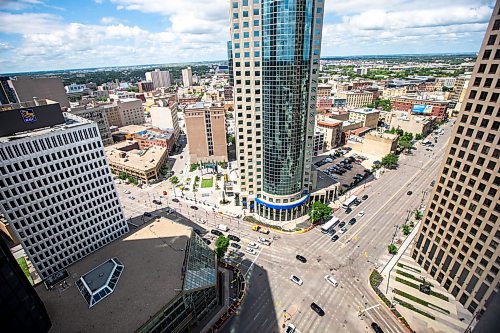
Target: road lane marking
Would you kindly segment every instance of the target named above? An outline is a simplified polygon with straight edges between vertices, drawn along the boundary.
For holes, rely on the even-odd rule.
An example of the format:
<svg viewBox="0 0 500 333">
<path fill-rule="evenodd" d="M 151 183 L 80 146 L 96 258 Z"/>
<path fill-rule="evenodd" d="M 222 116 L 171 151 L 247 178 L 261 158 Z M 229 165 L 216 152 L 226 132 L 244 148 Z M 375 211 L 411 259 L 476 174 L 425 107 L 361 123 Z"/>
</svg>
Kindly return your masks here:
<svg viewBox="0 0 500 333">
<path fill-rule="evenodd" d="M 257 254 L 249 267 L 245 273 L 244 274 L 245 279 L 248 273 L 252 268 L 258 258 L 263 250 L 263 247 L 261 247 L 261 249 L 258 254 Z"/>
</svg>

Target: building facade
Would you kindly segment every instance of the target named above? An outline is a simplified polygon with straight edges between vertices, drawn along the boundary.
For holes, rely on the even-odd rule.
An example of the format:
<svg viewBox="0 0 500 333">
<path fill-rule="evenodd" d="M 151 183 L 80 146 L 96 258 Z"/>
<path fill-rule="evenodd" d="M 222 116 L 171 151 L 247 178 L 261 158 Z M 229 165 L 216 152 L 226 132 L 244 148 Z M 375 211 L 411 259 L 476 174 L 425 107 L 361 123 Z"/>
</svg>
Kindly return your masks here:
<svg viewBox="0 0 500 333">
<path fill-rule="evenodd" d="M 178 106 L 177 102 L 170 102 L 166 100 L 160 100 L 157 104 L 150 107 L 150 111 L 152 126 L 161 130 L 172 130 L 174 134 L 175 141 L 177 141 L 180 135 L 180 130 L 178 118 Z"/>
<path fill-rule="evenodd" d="M 171 75 L 169 71 L 160 71 L 159 69 L 155 69 L 154 71 L 145 73 L 146 81 L 149 81 L 153 83 L 153 85 L 154 89 L 158 89 L 163 87 L 167 87 L 171 86 Z M 152 90 L 148 90 L 146 91 L 150 91 Z"/>
<path fill-rule="evenodd" d="M 498 172 L 500 151 L 499 146 L 499 109 L 500 83 L 499 79 L 500 51 L 499 37 L 500 27 L 500 2 L 497 2 L 478 56 L 464 102 L 457 118 L 438 177 L 417 236 L 417 241 L 411 251 L 412 257 L 465 307 L 472 313 L 481 315 L 492 299 L 498 294 L 500 261 L 499 176 Z"/>
<path fill-rule="evenodd" d="M 366 107 L 374 101 L 374 95 L 372 92 L 362 91 L 345 91 L 337 93 L 337 97 L 341 98 L 346 100 L 346 106 L 350 108 L 362 108 Z"/>
<path fill-rule="evenodd" d="M 8 117 L 13 129 L 17 125 L 26 127 L 14 133 L 4 133 L 0 138 L 0 210 L 13 228 L 28 256 L 42 279 L 46 280 L 54 274 L 122 235 L 128 231 L 104 151 L 97 124 L 69 113 L 62 114 L 58 103 L 41 106 L 29 106 L 0 112 L 0 118 Z M 26 120 L 36 118 L 36 122 L 23 123 L 20 112 Z"/>
<path fill-rule="evenodd" d="M 311 188 L 311 161 L 313 149 L 315 114 L 324 2 L 320 1 L 302 0 L 279 2 L 265 0 L 260 2 L 250 1 L 233 1 L 230 7 L 231 30 L 235 88 L 235 108 L 237 129 L 236 144 L 240 175 L 240 197 L 243 207 L 257 212 L 265 218 L 275 220 L 289 220 L 305 213 L 304 205 L 308 199 Z"/>
<path fill-rule="evenodd" d="M 49 99 L 58 102 L 63 110 L 70 107 L 69 101 L 61 78 L 57 77 L 37 77 L 19 76 L 10 80 L 10 85 L 14 90 L 18 102 L 22 102 L 31 101 L 35 98 L 40 99 Z"/>
<path fill-rule="evenodd" d="M 431 99 L 416 95 L 414 96 L 409 95 L 405 96 L 395 97 L 392 101 L 392 109 L 394 110 L 405 111 L 429 116 L 433 116 L 438 118 L 442 120 L 446 118 L 447 116 L 448 101 Z M 427 111 L 426 107 L 430 108 Z M 421 113 L 420 110 L 425 110 Z"/>
<path fill-rule="evenodd" d="M 325 147 L 324 147 L 327 151 L 336 148 L 341 145 L 342 139 L 342 134 L 343 130 L 342 128 L 343 120 L 336 120 L 329 118 L 325 118 L 317 121 L 317 128 L 321 131 L 325 133 Z"/>
<path fill-rule="evenodd" d="M 137 83 L 139 93 L 149 92 L 154 90 L 155 89 L 154 84 L 152 81 L 142 81 Z"/>
<path fill-rule="evenodd" d="M 145 118 L 143 105 L 141 100 L 136 98 L 126 98 L 115 101 L 113 104 L 103 105 L 109 126 L 114 126 L 121 127 L 131 125 L 141 125 L 145 123 Z"/>
<path fill-rule="evenodd" d="M 363 123 L 363 127 L 368 127 L 373 129 L 377 128 L 379 119 L 380 111 L 375 109 L 365 108 L 363 109 L 353 109 L 349 110 L 349 120 L 356 121 L 361 120 Z"/>
<path fill-rule="evenodd" d="M 113 144 L 113 141 L 110 130 L 110 126 L 103 107 L 101 106 L 85 106 L 81 106 L 69 108 L 68 112 L 89 120 L 93 121 L 97 124 L 102 141 L 105 146 L 108 145 Z"/>
<path fill-rule="evenodd" d="M 227 145 L 225 123 L 225 110 L 222 105 L 210 104 L 206 104 L 201 102 L 187 106 L 184 111 L 184 115 L 187 138 L 187 143 L 189 147 L 190 159 L 190 163 L 228 161 L 227 150 Z"/>
<path fill-rule="evenodd" d="M 51 322 L 43 303 L 28 280 L 2 237 L 2 233 L 0 230 L 0 303 L 1 307 L 0 316 L 0 321 L 2 324 L 2 330 L 9 332 L 28 332 L 43 333 L 48 332 L 51 327 Z"/>
<path fill-rule="evenodd" d="M 1 77 L 0 78 L 0 105 L 15 103 L 19 102 L 17 99 L 14 89 L 11 84 L 10 81 L 10 77 L 7 77 L 3 76 Z"/>
</svg>

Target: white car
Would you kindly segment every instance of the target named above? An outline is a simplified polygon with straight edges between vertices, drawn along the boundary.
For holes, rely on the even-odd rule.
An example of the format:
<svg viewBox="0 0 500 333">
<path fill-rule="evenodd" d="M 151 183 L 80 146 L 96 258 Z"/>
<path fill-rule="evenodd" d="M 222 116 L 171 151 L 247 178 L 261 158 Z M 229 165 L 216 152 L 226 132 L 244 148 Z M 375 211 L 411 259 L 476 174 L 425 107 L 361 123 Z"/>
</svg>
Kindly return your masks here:
<svg viewBox="0 0 500 333">
<path fill-rule="evenodd" d="M 290 322 L 286 328 L 285 333 L 294 333 L 296 329 L 295 325 L 294 325 L 291 323 Z"/>
<path fill-rule="evenodd" d="M 128 190 L 124 190 L 125 195 L 126 194 L 130 194 L 131 192 Z"/>
<path fill-rule="evenodd" d="M 270 246 L 271 245 L 271 241 L 265 238 L 261 237 L 259 237 L 258 240 L 258 242 L 264 245 Z"/>
<path fill-rule="evenodd" d="M 291 281 L 296 284 L 300 286 L 304 285 L 303 284 L 303 281 L 298 277 L 294 275 L 291 275 L 290 278 Z"/>
<path fill-rule="evenodd" d="M 329 275 L 324 276 L 325 280 L 333 286 L 336 287 L 338 286 L 338 282 L 331 276 Z"/>
<path fill-rule="evenodd" d="M 365 212 L 364 211 L 360 211 L 358 214 L 359 217 L 361 217 L 365 215 Z"/>
<path fill-rule="evenodd" d="M 132 200 L 135 200 L 135 198 L 136 197 L 132 196 L 127 197 Z"/>
<path fill-rule="evenodd" d="M 247 245 L 249 245 L 249 247 L 256 249 L 260 248 L 259 247 L 259 246 L 258 244 L 254 242 L 251 242 Z"/>
<path fill-rule="evenodd" d="M 255 256 L 256 252 L 255 249 L 250 247 L 247 247 L 246 250 L 247 253 L 254 254 Z"/>
<path fill-rule="evenodd" d="M 339 234 L 344 234 L 347 230 L 347 228 L 345 227 L 343 227 L 339 230 Z"/>
</svg>

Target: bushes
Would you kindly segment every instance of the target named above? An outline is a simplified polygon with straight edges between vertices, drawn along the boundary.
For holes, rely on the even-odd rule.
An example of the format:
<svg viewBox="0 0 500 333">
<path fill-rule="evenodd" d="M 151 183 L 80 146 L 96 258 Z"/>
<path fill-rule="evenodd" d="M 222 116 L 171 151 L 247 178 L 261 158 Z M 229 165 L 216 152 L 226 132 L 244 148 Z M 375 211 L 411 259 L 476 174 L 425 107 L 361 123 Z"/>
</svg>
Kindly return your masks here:
<svg viewBox="0 0 500 333">
<path fill-rule="evenodd" d="M 435 320 L 435 316 L 432 315 L 413 306 L 413 305 L 406 302 L 400 299 L 395 297 L 394 300 L 398 302 L 399 304 L 400 305 L 409 309 L 420 314 L 432 319 Z"/>
<path fill-rule="evenodd" d="M 440 307 L 426 301 L 417 297 L 396 289 L 393 290 L 394 293 L 402 296 L 415 302 L 425 306 L 432 309 L 442 312 L 449 315 L 450 314 L 449 310 L 444 309 Z"/>
<path fill-rule="evenodd" d="M 419 273 L 421 272 L 420 269 L 414 268 L 410 266 L 400 263 L 397 263 L 397 266 L 404 268 L 408 270 L 415 271 L 413 272 Z"/>
<path fill-rule="evenodd" d="M 409 286 L 418 290 L 419 289 L 419 285 L 413 283 L 404 279 L 397 277 L 396 276 L 396 281 Z"/>
<path fill-rule="evenodd" d="M 396 246 L 394 244 L 390 244 L 389 246 L 388 244 L 388 252 L 393 255 L 397 254 L 398 250 Z"/>
<path fill-rule="evenodd" d="M 405 272 L 397 269 L 396 272 L 397 273 L 403 276 L 414 280 L 420 283 L 424 283 L 425 281 L 421 279 L 416 277 L 412 274 L 408 273 Z M 432 286 L 431 284 L 428 285 Z"/>
</svg>

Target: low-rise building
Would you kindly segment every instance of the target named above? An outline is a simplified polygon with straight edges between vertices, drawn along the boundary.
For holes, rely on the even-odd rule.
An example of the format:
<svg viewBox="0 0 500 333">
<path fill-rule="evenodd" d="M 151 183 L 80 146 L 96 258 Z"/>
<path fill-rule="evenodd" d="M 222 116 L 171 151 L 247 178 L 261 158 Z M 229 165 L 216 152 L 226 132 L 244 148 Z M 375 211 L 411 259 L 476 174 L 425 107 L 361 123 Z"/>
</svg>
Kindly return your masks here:
<svg viewBox="0 0 500 333">
<path fill-rule="evenodd" d="M 317 91 L 317 97 L 318 99 L 322 98 L 326 98 L 331 96 L 332 86 L 327 84 L 318 84 Z"/>
<path fill-rule="evenodd" d="M 52 322 L 51 332 L 191 332 L 194 325 L 206 319 L 217 305 L 219 283 L 216 255 L 191 228 L 165 218 L 157 218 L 82 259 L 67 268 L 67 276 L 61 284 L 47 290 L 43 284 L 39 284 L 35 289 L 46 307 Z"/>
<path fill-rule="evenodd" d="M 430 116 L 421 116 L 410 114 L 404 111 L 393 111 L 390 123 L 390 128 L 401 129 L 405 132 L 416 134 L 421 134 L 425 136 L 429 134 L 433 131 L 434 125 L 436 121 L 436 117 Z"/>
<path fill-rule="evenodd" d="M 381 95 L 380 97 L 384 99 L 388 99 L 401 96 L 406 94 L 407 92 L 407 90 L 405 86 L 401 87 L 391 88 L 386 88 L 381 91 Z"/>
<path fill-rule="evenodd" d="M 225 110 L 223 106 L 219 104 L 212 104 L 199 102 L 199 103 L 188 105 L 184 111 L 184 116 L 186 127 L 187 140 L 189 148 L 190 158 L 190 163 L 227 161 L 227 145 L 225 123 Z"/>
<path fill-rule="evenodd" d="M 160 171 L 168 156 L 168 147 L 152 146 L 141 150 L 138 141 L 126 140 L 105 148 L 105 153 L 112 172 L 118 176 L 122 172 L 136 179 L 140 183 L 150 183 L 156 180 L 160 177 Z"/>
<path fill-rule="evenodd" d="M 373 92 L 363 91 L 354 91 L 344 91 L 337 93 L 337 97 L 346 99 L 346 103 L 347 107 L 352 108 L 362 108 L 367 106 L 373 102 L 374 96 Z"/>
<path fill-rule="evenodd" d="M 130 125 L 140 125 L 145 123 L 145 118 L 144 111 L 141 100 L 136 98 L 126 98 L 124 99 L 120 99 L 115 101 L 111 104 L 103 105 L 110 126 L 115 126 L 120 127 Z"/>
<path fill-rule="evenodd" d="M 324 149 L 328 151 L 333 149 L 341 145 L 342 139 L 342 125 L 343 121 L 325 117 L 317 121 L 317 129 L 325 134 L 324 137 Z"/>
<path fill-rule="evenodd" d="M 137 83 L 139 91 L 139 93 L 149 92 L 154 90 L 155 88 L 153 82 L 149 81 L 142 81 Z"/>
<path fill-rule="evenodd" d="M 376 109 L 367 108 L 363 108 L 361 109 L 353 109 L 349 110 L 349 120 L 355 121 L 359 120 L 363 122 L 363 127 L 373 128 L 373 129 L 377 128 L 378 124 L 380 111 Z"/>
<path fill-rule="evenodd" d="M 397 150 L 398 135 L 394 134 L 385 133 L 381 133 L 374 130 L 370 131 L 360 131 L 357 133 L 353 133 L 349 136 L 349 140 L 346 141 L 346 144 L 350 147 L 356 152 L 365 154 L 370 155 L 377 158 L 381 158 L 389 153 L 393 153 Z"/>
<path fill-rule="evenodd" d="M 110 126 L 103 107 L 98 105 L 91 104 L 75 106 L 70 108 L 68 112 L 89 120 L 96 122 L 99 129 L 99 131 L 103 144 L 107 146 L 108 145 L 113 144 L 113 141 L 110 130 Z"/>
<path fill-rule="evenodd" d="M 413 94 L 409 94 L 404 96 L 394 98 L 392 101 L 392 110 L 406 111 L 410 113 L 422 115 L 427 116 L 432 116 L 436 117 L 440 119 L 445 119 L 447 116 L 447 111 L 449 101 L 437 99 L 426 95 Z"/>
<path fill-rule="evenodd" d="M 170 101 L 166 100 L 159 100 L 156 105 L 151 105 L 149 111 L 151 116 L 152 126 L 161 130 L 168 131 L 172 131 L 174 134 L 175 141 L 177 141 L 180 135 L 180 130 L 178 118 L 178 106 L 177 102 Z"/>
</svg>

